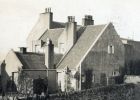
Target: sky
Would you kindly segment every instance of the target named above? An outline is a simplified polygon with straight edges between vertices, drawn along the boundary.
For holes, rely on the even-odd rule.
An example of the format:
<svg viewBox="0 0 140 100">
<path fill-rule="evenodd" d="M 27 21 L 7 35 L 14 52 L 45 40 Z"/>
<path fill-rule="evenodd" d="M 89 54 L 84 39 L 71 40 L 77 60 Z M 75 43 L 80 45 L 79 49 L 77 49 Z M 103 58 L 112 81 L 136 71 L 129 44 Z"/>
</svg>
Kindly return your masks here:
<svg viewBox="0 0 140 100">
<path fill-rule="evenodd" d="M 17 50 L 19 46 L 20 47 L 26 46 L 26 39 L 31 30 L 37 21 L 40 13 L 44 12 L 45 8 L 50 7 L 52 8 L 52 11 L 54 15 L 54 20 L 59 21 L 66 22 L 67 20 L 67 16 L 75 16 L 77 23 L 80 24 L 82 23 L 82 19 L 86 14 L 91 15 L 93 15 L 94 21 L 95 19 L 95 24 L 105 24 L 111 22 L 114 24 L 115 28 L 120 36 L 126 38 L 134 39 L 135 40 L 140 41 L 140 27 L 139 29 L 140 23 L 140 1 L 138 0 L 0 0 L 0 60 L 4 58 L 7 53 L 10 49 L 14 49 Z"/>
</svg>

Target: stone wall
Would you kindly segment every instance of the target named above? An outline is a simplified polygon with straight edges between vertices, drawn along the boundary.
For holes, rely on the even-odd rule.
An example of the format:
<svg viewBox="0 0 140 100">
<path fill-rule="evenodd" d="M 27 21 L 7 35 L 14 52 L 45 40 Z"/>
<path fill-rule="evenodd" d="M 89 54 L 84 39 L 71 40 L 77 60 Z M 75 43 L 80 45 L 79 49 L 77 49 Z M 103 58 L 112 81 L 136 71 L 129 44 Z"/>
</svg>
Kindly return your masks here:
<svg viewBox="0 0 140 100">
<path fill-rule="evenodd" d="M 135 97 L 135 85 L 133 84 L 125 84 L 121 85 L 117 85 L 111 86 L 101 87 L 90 89 L 74 92 L 61 93 L 57 94 L 51 94 L 49 98 L 51 98 L 48 100 L 136 100 Z"/>
<path fill-rule="evenodd" d="M 111 23 L 106 29 L 104 32 L 93 47 L 92 48 L 81 64 L 81 72 L 84 77 L 87 70 L 92 70 L 93 78 L 91 79 L 94 85 L 95 84 L 100 84 L 102 80 L 102 76 L 104 76 L 106 79 L 111 77 L 114 76 L 118 76 L 122 75 L 122 73 L 124 66 L 124 46 L 121 41 L 120 38 L 115 30 L 115 29 Z M 112 46 L 112 50 L 110 51 L 109 49 L 111 45 Z M 112 54 L 111 52 L 112 51 Z M 83 90 L 83 87 L 82 88 Z"/>
</svg>

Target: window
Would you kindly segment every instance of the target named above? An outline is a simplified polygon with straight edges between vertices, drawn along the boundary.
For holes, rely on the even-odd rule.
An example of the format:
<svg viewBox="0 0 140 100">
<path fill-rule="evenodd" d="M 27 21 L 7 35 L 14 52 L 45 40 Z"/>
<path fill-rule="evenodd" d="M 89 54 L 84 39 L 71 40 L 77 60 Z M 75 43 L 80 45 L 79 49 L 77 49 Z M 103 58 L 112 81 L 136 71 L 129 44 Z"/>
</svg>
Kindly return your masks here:
<svg viewBox="0 0 140 100">
<path fill-rule="evenodd" d="M 119 72 L 117 71 L 113 71 L 112 74 L 112 76 L 118 76 L 119 74 Z"/>
<path fill-rule="evenodd" d="M 114 54 L 114 46 L 113 45 L 109 45 L 108 48 L 108 54 Z"/>
<path fill-rule="evenodd" d="M 64 43 L 59 43 L 59 51 L 60 53 L 64 53 L 65 51 L 64 47 Z"/>
<path fill-rule="evenodd" d="M 92 81 L 94 84 L 95 80 L 95 75 L 93 75 L 92 77 Z"/>
</svg>

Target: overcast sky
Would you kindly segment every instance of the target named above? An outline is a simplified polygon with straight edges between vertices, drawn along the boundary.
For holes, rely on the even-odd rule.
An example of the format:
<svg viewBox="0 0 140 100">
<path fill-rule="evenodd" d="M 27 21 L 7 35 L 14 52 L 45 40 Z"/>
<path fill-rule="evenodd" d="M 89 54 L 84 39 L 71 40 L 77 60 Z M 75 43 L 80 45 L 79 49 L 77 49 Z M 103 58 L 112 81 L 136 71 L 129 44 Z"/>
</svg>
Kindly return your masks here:
<svg viewBox="0 0 140 100">
<path fill-rule="evenodd" d="M 76 17 L 76 21 L 80 24 L 81 24 L 81 20 L 84 16 L 86 14 L 92 14 L 95 21 L 95 24 L 104 24 L 109 22 L 113 22 L 118 33 L 121 37 L 130 38 L 132 38 L 136 40 L 140 40 L 140 27 L 139 29 L 140 23 L 140 1 L 138 0 L 0 0 L 0 60 L 3 56 L 2 53 L 4 53 L 5 54 L 8 50 L 12 48 L 17 49 L 17 48 L 22 46 L 26 46 L 26 40 L 27 36 L 36 22 L 39 16 L 39 13 L 42 13 L 46 7 L 51 7 L 54 14 L 54 20 L 60 21 L 64 22 L 67 21 L 67 16 L 72 15 Z"/>
</svg>

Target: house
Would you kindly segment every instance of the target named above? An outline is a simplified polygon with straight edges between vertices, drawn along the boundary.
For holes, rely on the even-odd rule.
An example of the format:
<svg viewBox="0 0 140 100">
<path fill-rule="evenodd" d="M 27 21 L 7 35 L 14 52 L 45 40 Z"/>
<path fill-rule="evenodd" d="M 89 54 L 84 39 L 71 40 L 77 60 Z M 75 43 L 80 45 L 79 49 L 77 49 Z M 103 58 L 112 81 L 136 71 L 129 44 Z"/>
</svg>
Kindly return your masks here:
<svg viewBox="0 0 140 100">
<path fill-rule="evenodd" d="M 7 85 L 9 88 L 8 81 L 14 81 L 14 83 L 17 89 L 20 93 L 24 93 L 31 92 L 33 93 L 33 86 L 34 80 L 41 79 L 46 79 L 46 84 L 48 88 L 49 91 L 43 91 L 46 92 L 50 92 L 48 93 L 55 92 L 56 92 L 58 87 L 57 88 L 56 75 L 57 75 L 56 70 L 54 65 L 53 67 L 48 59 L 49 58 L 51 58 L 51 61 L 55 63 L 59 62 L 58 61 L 62 56 L 58 54 L 57 56 L 56 54 L 54 58 L 53 58 L 50 53 L 50 49 L 53 54 L 53 45 L 51 41 L 49 40 L 48 40 L 46 48 L 46 54 L 42 54 L 31 52 L 27 52 L 25 47 L 20 47 L 20 51 L 18 51 L 10 50 L 9 52 L 4 60 L 2 68 L 2 75 L 3 75 L 2 79 L 3 83 L 3 91 L 6 92 L 7 92 Z"/>
<path fill-rule="evenodd" d="M 58 74 L 58 80 L 61 85 L 62 91 L 67 90 L 68 87 L 65 84 L 65 82 L 68 77 L 65 75 L 67 70 L 65 69 L 69 69 L 71 74 L 70 79 L 71 80 L 69 88 L 71 87 L 72 88 L 75 90 L 80 90 L 86 88 L 92 88 L 90 87 L 98 84 L 102 85 L 101 84 L 105 85 L 106 84 L 110 84 L 109 81 L 113 76 L 118 76 L 122 75 L 122 72 L 121 72 L 124 67 L 124 46 L 122 43 L 120 38 L 117 34 L 115 30 L 113 25 L 110 23 L 106 25 L 90 25 L 85 27 L 85 29 L 82 34 L 77 41 L 69 51 L 63 58 L 59 63 L 57 66 Z M 78 78 L 74 77 L 78 72 L 80 78 Z M 91 84 L 91 86 L 88 86 L 88 84 Z M 92 83 L 87 83 L 90 82 Z"/>
<path fill-rule="evenodd" d="M 86 15 L 82 20 L 82 25 L 77 25 L 77 23 L 74 16 L 68 16 L 68 21 L 65 23 L 59 22 L 58 21 L 56 26 L 55 24 L 57 23 L 53 20 L 53 14 L 50 9 L 51 8 L 47 8 L 45 12 L 41 14 L 38 22 L 32 30 L 27 39 L 27 45 L 29 49 L 33 52 L 42 53 L 45 51 L 44 46 L 46 43 L 47 38 L 51 39 L 53 44 L 54 44 L 54 55 L 57 54 L 61 54 L 63 55 L 62 59 L 59 59 L 59 64 L 53 63 L 54 66 L 55 64 L 57 69 L 58 75 L 58 84 L 59 88 L 63 91 L 80 90 L 85 88 L 89 88 L 95 86 L 111 84 L 115 83 L 114 77 L 117 77 L 122 75 L 123 73 L 125 61 L 124 62 L 125 57 L 124 53 L 125 49 L 121 39 L 117 33 L 114 27 L 111 23 L 100 25 L 94 25 L 94 21 L 92 16 L 90 15 Z M 86 83 L 86 82 L 90 82 L 91 83 Z M 86 84 L 90 84 L 89 86 Z"/>
<path fill-rule="evenodd" d="M 92 15 L 86 15 L 82 20 L 82 25 L 77 25 L 77 23 L 74 16 L 68 16 L 68 20 L 66 23 L 54 21 L 53 18 L 53 14 L 50 8 L 46 8 L 45 13 L 41 13 L 38 21 L 33 28 L 27 38 L 27 43 L 28 51 L 26 51 L 26 48 L 21 48 L 19 53 L 12 50 L 10 51 L 5 59 L 5 72 L 7 72 L 7 76 L 13 76 L 12 80 L 14 80 L 16 84 L 16 80 L 17 82 L 16 73 L 19 78 L 21 72 L 24 72 L 25 76 L 27 76 L 27 79 L 36 79 L 40 77 L 45 79 L 47 76 L 49 90 L 54 90 L 54 91 L 58 90 L 65 91 L 74 91 L 91 88 L 96 86 L 100 86 L 112 84 L 118 84 L 123 82 L 123 76 L 126 74 L 131 73 L 129 69 L 136 66 L 134 65 L 139 63 L 139 42 L 133 41 L 126 39 L 122 39 L 117 33 L 112 23 L 105 24 L 99 25 L 95 25 Z M 133 66 L 131 61 L 134 57 L 135 59 L 133 62 Z M 134 54 L 135 51 L 135 56 Z M 7 79 L 9 78 L 4 78 Z"/>
<path fill-rule="evenodd" d="M 38 41 L 39 39 L 43 34 L 45 32 L 49 29 L 63 28 L 65 27 L 65 23 L 59 22 L 53 20 L 53 13 L 51 12 L 51 8 L 46 8 L 44 13 L 41 13 L 37 22 L 29 34 L 27 38 L 27 46 L 30 52 L 34 52 L 38 51 L 35 49 L 39 48 L 37 47 L 40 46 L 44 43 L 42 41 Z"/>
</svg>

